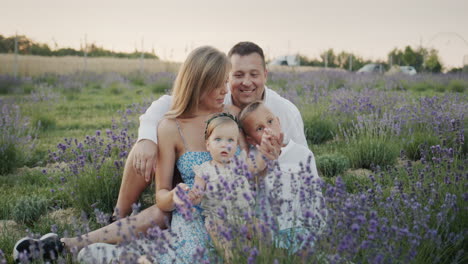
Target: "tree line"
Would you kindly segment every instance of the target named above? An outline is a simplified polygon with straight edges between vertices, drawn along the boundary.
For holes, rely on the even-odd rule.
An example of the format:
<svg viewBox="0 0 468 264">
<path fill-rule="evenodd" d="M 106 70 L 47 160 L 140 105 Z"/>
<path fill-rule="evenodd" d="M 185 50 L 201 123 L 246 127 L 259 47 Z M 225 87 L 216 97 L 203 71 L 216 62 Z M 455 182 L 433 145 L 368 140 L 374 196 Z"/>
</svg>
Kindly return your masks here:
<svg viewBox="0 0 468 264">
<path fill-rule="evenodd" d="M 387 61 L 373 61 L 362 58 L 362 57 L 346 51 L 336 52 L 332 49 L 328 49 L 320 54 L 319 59 L 310 59 L 305 56 L 299 55 L 300 65 L 321 67 L 340 68 L 348 70 L 356 71 L 366 64 L 373 63 L 378 63 L 384 65 L 384 67 L 388 69 L 391 65 L 408 66 L 412 66 L 419 72 L 429 72 L 438 73 L 442 71 L 443 66 L 438 55 L 438 51 L 434 49 L 428 49 L 421 47 L 414 49 L 407 45 L 405 48 L 400 50 L 396 48 L 389 52 Z"/>
<path fill-rule="evenodd" d="M 387 70 L 391 65 L 412 66 L 419 72 L 430 72 L 437 73 L 443 71 L 443 66 L 439 58 L 437 50 L 420 47 L 416 49 L 407 46 L 401 50 L 396 48 L 389 52 L 387 61 L 372 61 L 346 51 L 336 52 L 332 49 L 328 49 L 320 54 L 320 58 L 309 58 L 299 54 L 300 65 L 309 66 L 349 69 L 356 71 L 366 64 L 371 63 L 382 63 Z M 18 54 L 27 55 L 52 56 L 85 56 L 85 49 L 76 50 L 72 48 L 61 48 L 51 49 L 48 44 L 40 43 L 34 41 L 23 35 L 6 37 L 0 34 L 0 53 L 15 53 L 15 37 L 17 42 Z M 109 51 L 92 43 L 86 47 L 86 56 L 95 57 L 141 58 L 142 52 L 135 51 L 130 53 Z M 144 57 L 158 59 L 158 56 L 153 52 L 143 52 Z"/>
<path fill-rule="evenodd" d="M 65 48 L 51 49 L 48 44 L 39 43 L 32 40 L 23 35 L 6 37 L 0 34 L 0 53 L 15 53 L 15 38 L 17 43 L 18 54 L 25 55 L 54 56 L 85 56 L 85 50 L 86 52 L 86 56 L 93 57 L 107 57 L 130 58 L 141 58 L 142 52 L 135 51 L 130 53 L 110 51 L 98 46 L 94 43 L 87 45 L 86 50 L 82 49 L 78 50 L 71 48 Z M 158 59 L 158 56 L 153 53 L 145 52 L 143 54 L 144 58 L 149 58 Z"/>
</svg>

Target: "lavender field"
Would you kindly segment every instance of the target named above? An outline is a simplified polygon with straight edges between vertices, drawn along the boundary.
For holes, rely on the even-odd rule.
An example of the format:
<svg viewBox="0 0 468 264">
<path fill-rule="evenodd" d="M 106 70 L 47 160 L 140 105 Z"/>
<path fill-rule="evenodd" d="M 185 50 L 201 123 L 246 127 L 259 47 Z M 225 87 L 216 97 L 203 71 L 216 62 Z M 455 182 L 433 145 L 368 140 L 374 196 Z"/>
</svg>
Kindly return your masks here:
<svg viewBox="0 0 468 264">
<path fill-rule="evenodd" d="M 468 263 L 468 207 L 467 133 L 468 125 L 468 75 L 459 74 L 382 75 L 371 75 L 332 71 L 270 72 L 268 86 L 293 102 L 301 111 L 310 148 L 314 153 L 322 182 L 319 190 L 311 187 L 311 175 L 306 163 L 300 189 L 302 214 L 313 223 L 319 214 L 327 219 L 320 232 L 308 234 L 292 234 L 305 245 L 301 255 L 286 251 L 264 237 L 276 228 L 275 219 L 263 218 L 260 230 L 247 230 L 257 219 L 246 214 L 243 225 L 229 226 L 220 231 L 224 239 L 234 245 L 231 263 Z M 157 97 L 170 92 L 175 73 L 136 74 L 79 73 L 68 75 L 47 74 L 31 78 L 16 78 L 0 75 L 0 263 L 13 261 L 11 254 L 15 241 L 28 234 L 38 237 L 51 231 L 67 236 L 78 235 L 106 224 L 116 202 L 125 159 L 137 137 L 138 117 Z M 152 258 L 164 253 L 168 243 L 167 235 L 156 227 L 148 231 Z M 223 262 L 223 251 L 216 248 L 209 252 L 200 251 L 193 262 Z M 146 207 L 154 202 L 153 189 L 145 192 L 135 211 Z M 324 199 L 319 212 L 314 212 L 307 206 L 315 200 L 316 191 L 322 191 Z M 73 263 L 76 252 L 59 257 L 59 263 Z M 129 241 L 127 247 L 136 246 Z M 263 201 L 256 201 L 260 208 Z"/>
</svg>

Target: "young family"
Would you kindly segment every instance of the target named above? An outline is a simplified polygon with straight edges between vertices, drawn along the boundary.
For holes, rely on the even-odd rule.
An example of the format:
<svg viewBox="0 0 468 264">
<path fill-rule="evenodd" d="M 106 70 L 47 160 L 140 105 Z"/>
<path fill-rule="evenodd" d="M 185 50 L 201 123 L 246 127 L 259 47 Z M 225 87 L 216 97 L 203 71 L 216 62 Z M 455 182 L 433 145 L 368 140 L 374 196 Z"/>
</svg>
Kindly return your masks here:
<svg viewBox="0 0 468 264">
<path fill-rule="evenodd" d="M 171 96 L 165 95 L 154 102 L 140 118 L 139 137 L 127 159 L 112 224 L 79 237 L 59 238 L 56 234 L 50 233 L 38 239 L 24 238 L 17 242 L 14 249 L 15 259 L 37 250 L 44 259 L 51 258 L 63 250 L 79 250 L 78 261 L 90 263 L 104 262 L 121 259 L 122 248 L 116 246 L 126 238 L 145 232 L 156 225 L 162 229 L 169 228 L 170 235 L 177 238 L 171 241 L 167 254 L 145 258 L 160 263 L 190 263 L 200 247 L 211 241 L 215 244 L 219 241 L 216 230 L 233 217 L 220 217 L 219 208 L 236 215 L 244 213 L 277 215 L 278 232 L 273 236 L 279 246 L 299 250 L 301 246 L 291 239 L 291 232 L 319 232 L 325 223 L 323 202 L 318 184 L 319 179 L 313 154 L 308 148 L 301 116 L 296 106 L 265 86 L 268 74 L 262 49 L 253 42 L 240 42 L 233 47 L 227 55 L 209 46 L 200 47 L 191 52 L 181 67 L 174 84 Z M 150 185 L 152 177 L 156 181 L 156 204 L 135 215 L 129 216 L 140 195 Z M 316 203 L 303 208 L 298 192 L 291 191 L 298 185 L 316 190 Z M 254 212 L 252 198 L 254 192 L 267 202 L 264 212 Z M 247 179 L 246 175 L 233 173 L 234 160 L 240 161 L 255 179 Z M 303 217 L 306 210 L 316 212 L 315 223 L 311 222 Z M 305 182 L 299 177 L 306 169 L 314 180 Z M 266 164 L 273 163 L 283 174 L 274 173 Z M 280 208 L 273 209 L 276 198 L 282 201 Z M 222 191 L 223 186 L 229 186 L 230 192 Z M 262 184 L 258 186 L 258 178 Z"/>
</svg>

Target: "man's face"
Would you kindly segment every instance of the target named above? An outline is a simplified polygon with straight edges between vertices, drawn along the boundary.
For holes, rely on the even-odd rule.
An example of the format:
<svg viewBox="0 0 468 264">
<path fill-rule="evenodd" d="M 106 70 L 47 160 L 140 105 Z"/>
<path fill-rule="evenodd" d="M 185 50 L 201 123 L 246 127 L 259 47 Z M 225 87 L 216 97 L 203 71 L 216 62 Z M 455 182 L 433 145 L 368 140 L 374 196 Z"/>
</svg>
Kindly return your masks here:
<svg viewBox="0 0 468 264">
<path fill-rule="evenodd" d="M 266 129 L 269 129 L 271 134 L 275 137 L 279 139 L 281 132 L 281 127 L 280 123 L 279 118 L 272 113 L 268 108 L 261 104 L 256 110 L 252 112 L 246 117 L 242 123 L 246 135 L 246 139 L 250 144 L 255 145 L 260 145 L 262 137 Z"/>
<path fill-rule="evenodd" d="M 235 54 L 231 56 L 232 69 L 231 69 L 229 82 L 232 96 L 233 104 L 238 107 L 242 108 L 255 101 L 262 99 L 265 87 L 265 83 L 267 79 L 267 71 L 264 67 L 262 57 L 257 53 L 253 53 L 248 55 L 242 56 Z"/>
</svg>

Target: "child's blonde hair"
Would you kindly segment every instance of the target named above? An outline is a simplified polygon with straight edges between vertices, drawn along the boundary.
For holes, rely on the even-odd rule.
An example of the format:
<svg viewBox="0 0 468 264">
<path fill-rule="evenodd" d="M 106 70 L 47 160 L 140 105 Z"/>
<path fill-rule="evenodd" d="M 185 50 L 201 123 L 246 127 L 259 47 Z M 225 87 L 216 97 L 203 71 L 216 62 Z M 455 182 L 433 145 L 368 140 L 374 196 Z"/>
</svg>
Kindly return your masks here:
<svg viewBox="0 0 468 264">
<path fill-rule="evenodd" d="M 249 115 L 250 114 L 256 110 L 261 106 L 265 104 L 261 101 L 259 100 L 251 103 L 244 107 L 240 113 L 239 114 L 239 123 L 243 129 L 243 127 L 245 127 L 244 121 Z"/>
<path fill-rule="evenodd" d="M 194 113 L 198 108 L 200 98 L 215 89 L 222 86 L 226 80 L 226 76 L 230 70 L 231 64 L 229 59 L 225 54 L 214 48 L 209 46 L 202 46 L 192 51 L 184 62 L 179 71 L 173 86 L 172 99 L 172 103 L 171 108 L 165 116 L 169 118 L 175 118 L 188 113 Z"/>
<path fill-rule="evenodd" d="M 215 128 L 228 123 L 233 122 L 239 127 L 237 120 L 234 116 L 228 113 L 220 113 L 222 114 L 217 114 L 215 115 L 207 121 L 207 123 L 205 131 L 205 140 L 207 140 L 211 135 Z"/>
</svg>

